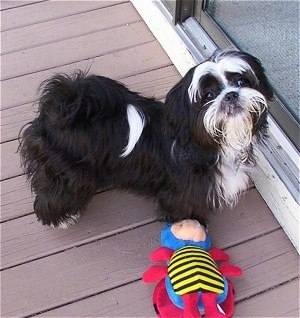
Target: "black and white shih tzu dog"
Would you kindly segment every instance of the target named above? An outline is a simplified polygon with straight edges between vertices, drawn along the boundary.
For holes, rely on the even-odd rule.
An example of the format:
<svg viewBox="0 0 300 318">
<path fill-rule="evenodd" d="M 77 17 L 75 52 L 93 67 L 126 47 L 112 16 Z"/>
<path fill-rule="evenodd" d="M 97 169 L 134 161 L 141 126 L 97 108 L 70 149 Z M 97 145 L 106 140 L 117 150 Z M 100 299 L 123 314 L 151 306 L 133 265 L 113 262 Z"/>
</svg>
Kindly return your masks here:
<svg viewBox="0 0 300 318">
<path fill-rule="evenodd" d="M 259 60 L 249 54 L 232 50 L 217 50 L 208 60 L 190 70 L 168 93 L 164 104 L 152 98 L 147 98 L 127 89 L 124 85 L 109 78 L 78 72 L 71 76 L 63 74 L 52 77 L 42 85 L 38 116 L 21 134 L 20 152 L 24 168 L 35 194 L 34 209 L 39 221 L 47 225 L 62 227 L 75 223 L 98 188 L 112 187 L 154 197 L 160 205 L 159 215 L 169 221 L 191 218 L 206 222 L 208 211 L 234 205 L 242 193 L 247 189 L 249 169 L 255 164 L 253 147 L 267 137 L 267 101 L 272 98 L 272 91 Z"/>
</svg>

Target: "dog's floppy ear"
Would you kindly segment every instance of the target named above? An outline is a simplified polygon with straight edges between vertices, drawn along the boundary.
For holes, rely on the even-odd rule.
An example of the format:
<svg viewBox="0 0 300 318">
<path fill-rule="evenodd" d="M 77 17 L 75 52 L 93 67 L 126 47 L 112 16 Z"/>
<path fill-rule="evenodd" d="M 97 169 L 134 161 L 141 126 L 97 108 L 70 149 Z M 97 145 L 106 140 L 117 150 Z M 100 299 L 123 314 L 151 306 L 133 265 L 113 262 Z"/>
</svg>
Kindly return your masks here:
<svg viewBox="0 0 300 318">
<path fill-rule="evenodd" d="M 166 97 L 165 104 L 165 112 L 164 112 L 166 127 L 165 127 L 170 136 L 177 141 L 180 145 L 184 146 L 189 142 L 191 131 L 191 119 L 192 105 L 189 99 L 188 92 L 188 88 L 190 85 L 194 71 L 194 67 L 188 71 L 188 72 L 169 92 Z"/>
</svg>

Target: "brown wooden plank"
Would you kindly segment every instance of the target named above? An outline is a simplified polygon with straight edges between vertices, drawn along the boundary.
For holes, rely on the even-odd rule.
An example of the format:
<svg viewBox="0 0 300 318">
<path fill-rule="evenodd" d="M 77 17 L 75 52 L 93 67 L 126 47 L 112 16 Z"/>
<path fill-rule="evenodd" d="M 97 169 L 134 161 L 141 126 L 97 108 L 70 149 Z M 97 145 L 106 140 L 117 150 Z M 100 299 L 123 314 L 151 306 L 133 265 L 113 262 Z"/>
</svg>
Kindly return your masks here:
<svg viewBox="0 0 300 318">
<path fill-rule="evenodd" d="M 17 151 L 19 144 L 18 140 L 13 141 L 1 144 L 1 175 L 0 180 L 4 180 L 12 177 L 21 175 L 23 172 L 21 167 L 20 158 L 18 154 L 17 155 Z"/>
<path fill-rule="evenodd" d="M 37 109 L 37 105 L 34 105 L 30 103 L 24 105 L 18 106 L 11 108 L 1 110 L 1 132 L 0 143 L 4 142 L 11 141 L 19 137 L 19 133 L 21 129 L 29 122 L 35 118 Z"/>
<path fill-rule="evenodd" d="M 1 221 L 12 220 L 2 225 L 3 233 L 7 233 L 8 237 L 2 235 L 2 244 L 3 250 L 9 251 L 7 258 L 3 254 L 2 261 L 2 266 L 21 263 L 26 260 L 35 258 L 42 254 L 43 255 L 52 253 L 52 249 L 57 250 L 59 246 L 54 245 L 50 248 L 47 244 L 42 245 L 37 248 L 34 242 L 42 242 L 41 233 L 46 241 L 52 238 L 53 232 L 44 232 L 44 228 L 38 224 L 34 215 L 30 215 L 25 218 L 19 218 L 33 212 L 33 197 L 28 186 L 25 182 L 25 177 L 23 176 L 2 182 L 2 192 Z M 209 227 L 215 245 L 225 247 L 231 246 L 235 244 L 239 244 L 258 235 L 262 235 L 279 228 L 279 225 L 267 207 L 257 191 L 254 189 L 247 192 L 246 196 L 242 198 L 238 206 L 232 210 L 228 209 L 222 213 L 217 215 L 211 215 Z M 96 209 L 88 208 L 86 217 L 79 222 L 78 226 L 82 227 L 89 226 L 89 217 L 92 223 L 98 224 L 102 224 L 102 213 L 95 213 Z M 91 203 L 92 207 L 97 205 L 101 206 L 101 203 L 108 194 L 95 195 Z M 99 232 L 96 234 L 92 231 L 89 237 L 91 238 L 96 235 L 101 235 L 103 229 L 99 228 Z M 81 240 L 80 236 L 75 239 L 73 244 L 80 244 Z M 27 248 L 19 251 L 18 246 L 25 244 Z M 144 201 L 145 205 L 151 201 L 144 199 L 138 199 Z M 112 194 L 111 201 L 116 200 Z M 80 224 L 84 219 L 84 225 Z M 18 194 L 16 198 L 16 191 Z M 14 220 L 11 219 L 19 217 Z"/>
<path fill-rule="evenodd" d="M 299 257 L 297 252 L 282 229 L 276 231 L 264 236 L 251 240 L 250 241 L 227 250 L 231 258 L 231 262 L 236 265 L 240 266 L 243 270 L 243 276 L 237 279 L 233 279 L 235 287 L 235 298 L 237 302 L 249 298 L 273 287 L 289 281 L 299 276 Z"/>
<path fill-rule="evenodd" d="M 53 306 L 61 305 L 77 298 L 79 294 L 84 297 L 102 291 L 133 281 L 140 277 L 142 272 L 149 264 L 148 255 L 157 245 L 157 235 L 161 227 L 160 223 L 155 223 L 117 235 L 80 247 L 73 249 L 13 268 L 2 271 L 2 286 L 5 286 L 5 290 L 2 294 L 2 316 L 24 316 L 39 312 Z"/>
<path fill-rule="evenodd" d="M 134 46 L 153 41 L 153 36 L 143 22 L 138 22 L 128 25 L 115 28 L 61 41 L 5 55 L 2 58 L 2 80 L 9 79 L 31 73 L 37 72 L 59 66 L 66 65 L 84 60 L 95 58 L 99 56 L 115 52 Z"/>
<path fill-rule="evenodd" d="M 149 266 L 148 255 L 158 244 L 158 238 L 161 226 L 160 222 L 148 225 L 83 246 L 16 267 L 2 271 L 2 284 L 6 287 L 6 291 L 2 296 L 2 314 L 9 316 L 29 315 L 84 298 L 131 282 L 140 278 L 143 271 Z M 255 239 L 243 244 L 233 247 L 228 250 L 232 263 L 242 267 L 244 272 L 242 277 L 234 279 L 237 301 L 253 296 L 263 291 L 293 279 L 298 276 L 298 255 L 281 229 L 272 233 Z"/>
<path fill-rule="evenodd" d="M 51 310 L 34 317 L 115 317 L 150 317 L 154 318 L 156 317 L 152 302 L 152 296 L 154 285 L 145 285 L 140 281 L 138 281 L 106 292 L 59 308 Z"/>
<path fill-rule="evenodd" d="M 264 293 L 253 297 L 242 302 L 237 304 L 234 317 L 299 317 L 299 278 L 283 285 L 270 290 L 268 290 Z"/>
<path fill-rule="evenodd" d="M 14 177 L 16 178 L 6 180 L 1 182 L 1 222 L 13 219 L 17 217 L 23 216 L 29 213 L 32 213 L 33 209 L 33 197 L 30 190 L 29 185 L 27 184 L 25 176 Z"/>
<path fill-rule="evenodd" d="M 92 297 L 55 309 L 36 316 L 39 317 L 83 317 L 87 316 L 92 317 L 155 317 L 155 312 L 152 303 L 153 285 L 144 285 L 141 281 L 137 281 L 128 285 L 120 287 Z M 261 295 L 255 296 L 236 305 L 233 317 L 299 317 L 299 281 L 295 280 L 291 282 L 267 291 Z"/>
<path fill-rule="evenodd" d="M 34 214 L 8 222 L 2 225 L 1 230 L 1 244 L 2 248 L 1 265 L 2 269 L 45 256 L 98 239 L 114 234 L 115 231 L 122 232 L 128 227 L 134 227 L 138 224 L 144 224 L 155 220 L 155 206 L 153 201 L 138 197 L 132 194 L 123 193 L 111 190 L 95 195 L 93 199 L 88 206 L 83 217 L 76 225 L 71 227 L 66 230 L 62 229 L 55 229 L 42 225 L 38 223 Z"/>
<path fill-rule="evenodd" d="M 24 6 L 8 10 L 3 11 L 1 18 L 2 18 L 2 31 L 8 30 L 20 27 L 34 24 L 39 23 L 46 21 L 65 17 L 79 13 L 86 12 L 97 9 L 109 6 L 118 4 L 126 1 L 109 0 L 105 1 L 101 0 L 102 1 L 50 1 L 32 4 L 33 5 Z M 17 1 L 21 3 L 24 1 Z"/>
<path fill-rule="evenodd" d="M 115 219 L 124 218 L 129 211 L 130 216 L 127 223 L 154 218 L 155 216 L 155 207 L 152 199 L 147 199 L 136 197 L 132 194 L 124 194 L 112 191 L 108 191 L 100 194 L 95 195 L 86 212 L 85 216 L 80 220 L 76 226 L 72 227 L 67 231 L 57 230 L 57 234 L 53 230 L 42 226 L 36 220 L 35 214 L 7 222 L 2 227 L 2 266 L 7 267 L 15 265 L 63 250 L 67 246 L 76 246 L 81 244 L 87 240 L 92 240 L 96 237 L 100 237 L 103 233 L 103 228 L 102 224 L 114 223 Z M 215 245 L 223 248 L 229 246 L 243 242 L 258 235 L 262 235 L 280 227 L 268 209 L 256 190 L 251 190 L 244 199 L 242 199 L 239 205 L 236 209 L 236 213 L 227 211 L 211 219 L 210 226 L 210 231 Z M 14 211 L 13 206 L 20 207 L 13 215 L 21 216 L 22 214 L 33 210 L 32 203 L 33 200 L 28 189 L 28 198 L 22 195 L 20 200 L 14 202 L 13 192 L 9 193 L 10 197 L 12 201 L 11 205 L 6 203 L 3 210 L 9 209 Z M 253 201 L 256 202 L 254 206 L 248 203 Z M 248 213 L 239 213 L 240 210 L 250 212 Z M 20 188 L 23 194 L 25 192 L 24 188 Z M 8 201 L 4 195 L 4 202 Z M 53 240 L 54 233 L 57 239 Z M 124 212 L 120 207 L 124 206 Z M 61 236 L 65 239 L 60 241 Z M 258 223 L 261 227 L 256 227 Z M 108 208 L 109 212 L 105 212 Z M 4 216 L 8 215 L 8 211 Z"/>
<path fill-rule="evenodd" d="M 31 193 L 30 186 L 24 175 L 23 175 L 6 180 L 1 181 L 1 209 L 0 222 L 5 222 L 33 213 L 33 208 L 34 194 Z M 102 192 L 108 190 L 108 188 L 101 188 L 96 192 Z"/>
<path fill-rule="evenodd" d="M 127 78 L 123 78 L 121 81 L 131 89 L 139 92 L 147 96 L 154 97 L 159 100 L 165 97 L 169 90 L 181 79 L 180 75 L 173 65 L 166 67 L 161 67 L 158 69 L 152 70 L 146 73 L 138 74 Z"/>
<path fill-rule="evenodd" d="M 169 89 L 179 80 L 180 76 L 174 66 L 168 66 L 151 71 L 122 79 L 122 82 L 132 89 L 149 96 L 154 96 L 158 99 L 164 98 Z M 6 109 L 1 111 L 1 142 L 9 141 L 18 138 L 19 132 L 22 127 L 30 121 L 34 119 L 36 115 L 37 105 L 27 104 Z"/>
<path fill-rule="evenodd" d="M 17 140 L 13 140 L 15 141 L 8 142 L 1 144 L 1 155 L 2 159 L 1 168 L 1 177 L 0 179 L 3 180 L 17 176 L 21 175 L 23 172 L 21 166 L 19 154 L 18 155 L 17 150 L 19 146 L 19 141 Z"/>
<path fill-rule="evenodd" d="M 219 213 L 211 213 L 209 216 L 209 222 L 208 226 L 212 239 L 214 245 L 223 248 L 227 248 L 233 245 L 241 244 L 241 243 L 252 239 L 256 237 L 280 228 L 280 226 L 270 210 L 256 189 L 253 189 L 246 192 L 244 196 L 242 196 L 237 206 L 232 209 L 228 208 Z"/>
<path fill-rule="evenodd" d="M 76 63 L 69 63 L 68 65 L 54 68 L 50 70 L 47 70 L 4 81 L 1 83 L 2 87 L 2 96 L 1 109 L 4 109 L 17 106 L 28 103 L 32 103 L 37 97 L 37 89 L 42 81 L 57 73 L 61 72 L 72 73 L 74 70 L 79 69 L 86 70 L 90 68 L 90 73 L 93 73 L 110 77 L 116 79 L 120 79 L 155 69 L 159 69 L 171 64 L 170 60 L 156 40 L 149 43 L 143 44 L 132 48 L 128 48 L 121 51 L 115 52 L 89 60 L 83 61 Z"/>
<path fill-rule="evenodd" d="M 142 20 L 130 3 L 124 3 L 117 6 L 112 6 L 78 14 L 63 18 L 44 22 L 45 23 L 34 24 L 24 27 L 2 32 L 1 41 L 2 46 L 1 53 L 2 55 L 43 45 L 99 31 L 101 31 L 120 26 L 133 23 Z M 52 5 L 60 6 L 62 3 L 56 2 Z M 36 11 L 36 15 L 40 15 L 40 11 Z"/>
<path fill-rule="evenodd" d="M 22 6 L 24 6 L 37 3 L 37 2 L 48 1 L 46 0 L 35 0 L 27 1 L 23 0 L 19 1 L 15 0 L 7 1 L 8 0 L 3 0 L 0 2 L 0 6 L 1 10 L 6 10 Z"/>
</svg>

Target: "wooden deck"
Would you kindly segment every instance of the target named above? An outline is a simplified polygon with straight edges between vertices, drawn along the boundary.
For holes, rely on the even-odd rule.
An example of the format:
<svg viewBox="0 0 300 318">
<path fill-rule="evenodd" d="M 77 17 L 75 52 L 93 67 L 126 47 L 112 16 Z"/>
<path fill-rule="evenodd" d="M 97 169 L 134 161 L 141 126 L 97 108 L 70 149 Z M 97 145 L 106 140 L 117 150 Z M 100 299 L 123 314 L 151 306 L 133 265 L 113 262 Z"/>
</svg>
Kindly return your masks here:
<svg viewBox="0 0 300 318">
<path fill-rule="evenodd" d="M 154 286 L 144 285 L 141 280 L 142 273 L 150 265 L 148 254 L 159 245 L 159 235 L 163 224 L 155 221 L 153 201 L 112 190 L 97 193 L 79 224 L 67 230 L 47 228 L 37 223 L 32 206 L 33 198 L 24 177 L 17 152 L 18 134 L 21 127 L 35 116 L 33 103 L 37 96 L 36 91 L 41 81 L 57 72 L 69 72 L 79 68 L 120 80 L 130 87 L 147 95 L 163 99 L 167 91 L 181 77 L 170 60 L 129 1 L 2 1 L 2 54 L 1 145 L 2 149 L 1 184 L 1 317 L 155 317 L 151 299 Z M 236 208 L 211 217 L 210 230 L 215 245 L 226 250 L 231 257 L 232 263 L 244 268 L 243 277 L 234 280 L 237 306 L 234 317 L 299 317 L 299 259 L 297 253 L 255 188 L 251 187 Z"/>
</svg>

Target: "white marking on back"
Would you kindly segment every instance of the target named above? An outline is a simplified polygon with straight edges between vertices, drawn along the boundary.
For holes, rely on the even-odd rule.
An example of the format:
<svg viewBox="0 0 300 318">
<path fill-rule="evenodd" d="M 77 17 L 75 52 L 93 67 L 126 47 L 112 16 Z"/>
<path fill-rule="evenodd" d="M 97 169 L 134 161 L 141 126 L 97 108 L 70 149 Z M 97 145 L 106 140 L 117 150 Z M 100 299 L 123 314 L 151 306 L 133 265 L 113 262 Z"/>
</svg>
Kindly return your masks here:
<svg viewBox="0 0 300 318">
<path fill-rule="evenodd" d="M 146 122 L 144 114 L 137 108 L 134 106 L 128 103 L 127 108 L 127 118 L 129 126 L 128 142 L 126 148 L 125 146 L 123 153 L 119 156 L 121 157 L 125 157 L 129 155 L 132 151 L 137 143 L 141 135 Z"/>
</svg>

